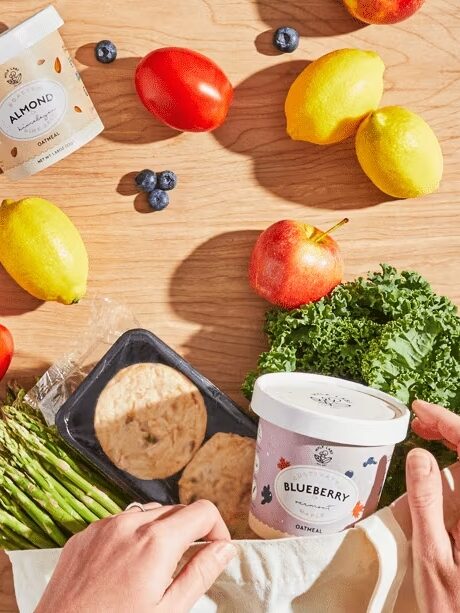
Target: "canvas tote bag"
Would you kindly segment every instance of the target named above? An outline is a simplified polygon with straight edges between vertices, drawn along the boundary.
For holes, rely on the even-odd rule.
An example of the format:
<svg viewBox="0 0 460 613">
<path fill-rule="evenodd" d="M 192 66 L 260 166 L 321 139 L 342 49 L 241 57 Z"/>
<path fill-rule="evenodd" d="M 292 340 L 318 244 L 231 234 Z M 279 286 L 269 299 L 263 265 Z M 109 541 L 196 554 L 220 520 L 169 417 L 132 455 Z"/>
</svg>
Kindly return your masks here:
<svg viewBox="0 0 460 613">
<path fill-rule="evenodd" d="M 412 573 L 410 540 L 411 528 L 407 497 L 403 496 L 390 507 L 381 510 L 359 523 L 356 527 L 337 534 L 282 539 L 266 541 L 260 540 L 234 541 L 238 548 L 238 555 L 229 565 L 209 591 L 192 609 L 192 613 L 283 613 L 287 612 L 334 613 L 417 613 Z M 21 613 L 33 613 L 59 558 L 60 549 L 47 550 L 15 551 L 7 553 L 12 563 L 17 601 Z M 443 471 L 444 507 L 446 524 L 449 529 L 460 519 L 460 463 Z M 183 563 L 202 545 L 194 544 L 184 558 Z M 134 603 L 126 603 L 126 612 L 137 610 Z"/>
</svg>

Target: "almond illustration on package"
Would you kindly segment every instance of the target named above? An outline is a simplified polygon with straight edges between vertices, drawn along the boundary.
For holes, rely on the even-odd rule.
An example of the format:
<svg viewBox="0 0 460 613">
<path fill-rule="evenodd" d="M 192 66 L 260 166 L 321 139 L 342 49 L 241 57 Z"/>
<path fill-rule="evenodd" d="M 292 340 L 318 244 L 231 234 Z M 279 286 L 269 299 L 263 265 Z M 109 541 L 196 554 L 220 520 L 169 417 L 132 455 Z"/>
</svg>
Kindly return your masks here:
<svg viewBox="0 0 460 613">
<path fill-rule="evenodd" d="M 23 22 L 0 35 L 0 156 L 5 159 L 3 167 L 5 174 L 12 180 L 23 179 L 57 162 L 86 144 L 103 130 L 103 125 L 58 32 L 64 22 L 54 7 L 49 6 Z"/>
</svg>

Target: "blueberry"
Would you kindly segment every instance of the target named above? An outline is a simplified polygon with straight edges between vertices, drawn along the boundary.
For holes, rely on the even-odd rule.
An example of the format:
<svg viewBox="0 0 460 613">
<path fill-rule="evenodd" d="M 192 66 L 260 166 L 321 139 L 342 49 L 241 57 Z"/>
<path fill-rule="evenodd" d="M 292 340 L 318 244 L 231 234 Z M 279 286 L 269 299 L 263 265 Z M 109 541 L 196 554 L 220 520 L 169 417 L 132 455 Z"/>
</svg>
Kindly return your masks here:
<svg viewBox="0 0 460 613">
<path fill-rule="evenodd" d="M 169 170 L 158 173 L 158 179 L 157 184 L 159 189 L 166 190 L 171 190 L 175 188 L 177 184 L 177 177 L 175 173 Z"/>
<path fill-rule="evenodd" d="M 280 51 L 286 53 L 292 53 L 298 48 L 299 44 L 299 34 L 294 28 L 290 27 L 281 27 L 276 30 L 273 39 L 273 43 L 276 48 Z"/>
<path fill-rule="evenodd" d="M 103 40 L 98 42 L 95 48 L 95 55 L 97 60 L 102 63 L 111 63 L 116 59 L 117 55 L 117 49 L 114 43 L 108 40 Z"/>
<path fill-rule="evenodd" d="M 136 185 L 141 191 L 150 192 L 154 190 L 157 185 L 157 176 L 155 172 L 148 169 L 144 169 L 135 177 L 135 181 Z"/>
<path fill-rule="evenodd" d="M 169 195 L 163 190 L 159 189 L 155 189 L 148 194 L 148 201 L 151 208 L 156 211 L 160 211 L 167 207 L 169 203 Z"/>
</svg>

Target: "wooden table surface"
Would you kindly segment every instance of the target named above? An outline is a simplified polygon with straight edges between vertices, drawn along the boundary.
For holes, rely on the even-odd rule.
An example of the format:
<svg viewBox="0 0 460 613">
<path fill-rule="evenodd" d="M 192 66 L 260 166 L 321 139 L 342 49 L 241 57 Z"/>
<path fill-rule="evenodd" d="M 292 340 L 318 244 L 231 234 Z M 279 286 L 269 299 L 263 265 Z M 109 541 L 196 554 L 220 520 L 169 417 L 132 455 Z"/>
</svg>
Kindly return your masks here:
<svg viewBox="0 0 460 613">
<path fill-rule="evenodd" d="M 458 199 L 460 188 L 460 90 L 458 48 L 460 29 L 459 0 L 427 0 L 420 13 L 396 26 L 365 26 L 350 18 L 337 0 L 164 0 L 133 2 L 118 0 L 58 0 L 54 3 L 65 21 L 61 34 L 75 57 L 85 83 L 106 126 L 105 132 L 82 150 L 32 178 L 14 184 L 0 176 L 1 197 L 18 198 L 36 193 L 59 204 L 79 227 L 90 254 L 89 300 L 73 307 L 41 303 L 26 295 L 0 270 L 0 320 L 13 331 L 17 351 L 9 374 L 25 383 L 40 374 L 82 334 L 90 311 L 90 300 L 97 295 L 108 295 L 128 306 L 144 326 L 155 332 L 240 403 L 239 387 L 246 371 L 252 367 L 265 342 L 261 331 L 265 304 L 250 292 L 246 279 L 247 258 L 258 232 L 282 218 L 299 218 L 324 228 L 347 215 L 352 222 L 337 235 L 345 256 L 347 280 L 374 268 L 382 261 L 423 272 L 436 289 L 460 303 L 460 285 L 457 262 L 460 251 L 460 221 Z M 291 141 L 284 132 L 283 102 L 290 83 L 309 60 L 343 46 L 378 50 L 386 65 L 383 105 L 402 104 L 423 115 L 438 135 L 445 155 L 445 174 L 439 193 L 418 200 L 394 201 L 375 188 L 362 173 L 355 158 L 352 140 L 325 148 Z M 226 124 L 213 134 L 178 134 L 158 124 L 141 106 L 133 89 L 132 74 L 139 58 L 154 48 L 173 45 L 189 47 L 208 55 L 220 64 L 236 88 L 234 104 Z M 180 184 L 171 196 L 171 205 L 164 212 L 145 215 L 145 199 L 132 190 L 133 173 L 145 167 L 176 170 Z M 47 5 L 50 0 L 1 0 L 3 30 Z M 296 26 L 302 35 L 300 47 L 293 55 L 276 55 L 270 43 L 273 29 L 282 25 Z M 9 565 L 3 555 L 0 559 L 0 612 L 15 611 Z M 111 65 L 99 65 L 93 58 L 94 42 L 108 37 L 118 45 L 119 59 Z"/>
</svg>

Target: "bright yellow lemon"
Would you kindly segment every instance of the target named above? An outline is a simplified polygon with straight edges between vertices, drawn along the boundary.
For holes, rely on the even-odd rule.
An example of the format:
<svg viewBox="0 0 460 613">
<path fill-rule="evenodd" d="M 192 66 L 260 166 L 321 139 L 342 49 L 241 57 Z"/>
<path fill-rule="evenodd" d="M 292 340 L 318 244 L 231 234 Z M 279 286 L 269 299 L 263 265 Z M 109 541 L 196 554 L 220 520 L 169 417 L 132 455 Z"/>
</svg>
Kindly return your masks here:
<svg viewBox="0 0 460 613">
<path fill-rule="evenodd" d="M 69 304 L 79 301 L 85 295 L 88 271 L 88 256 L 80 234 L 68 217 L 58 207 L 46 200 L 35 196 L 17 201 L 4 200 L 0 207 L 0 262 L 11 276 L 21 287 L 40 300 L 53 301 Z"/>
<path fill-rule="evenodd" d="M 402 107 L 390 106 L 379 109 L 368 116 L 360 126 L 356 136 L 356 152 L 362 169 L 374 184 L 385 193 L 397 198 L 410 198 L 434 192 L 438 188 L 443 172 L 443 158 L 441 148 L 436 136 L 428 124 L 418 115 Z"/>
<path fill-rule="evenodd" d="M 309 64 L 293 83 L 288 93 L 285 104 L 285 112 L 287 120 L 287 132 L 292 139 L 306 141 L 318 144 L 327 144 L 339 142 L 355 134 L 361 121 L 372 111 L 378 107 L 383 93 L 383 75 L 385 67 L 379 55 L 375 52 L 356 49 L 342 49 L 327 54 Z"/>
</svg>

